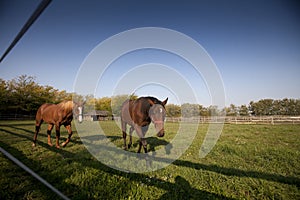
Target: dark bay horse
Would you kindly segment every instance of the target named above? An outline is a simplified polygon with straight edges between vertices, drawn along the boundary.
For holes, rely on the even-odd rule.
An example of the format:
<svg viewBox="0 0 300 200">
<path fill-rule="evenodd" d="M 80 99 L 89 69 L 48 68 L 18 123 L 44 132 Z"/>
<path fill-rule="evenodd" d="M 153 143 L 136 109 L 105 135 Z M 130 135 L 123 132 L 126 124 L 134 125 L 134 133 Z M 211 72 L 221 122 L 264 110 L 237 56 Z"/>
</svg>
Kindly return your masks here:
<svg viewBox="0 0 300 200">
<path fill-rule="evenodd" d="M 164 136 L 164 122 L 166 114 L 165 106 L 168 100 L 168 98 L 162 102 L 156 98 L 152 97 L 141 97 L 136 100 L 126 100 L 123 104 L 121 110 L 121 124 L 123 136 L 124 144 L 124 149 L 127 149 L 126 142 L 126 129 L 127 123 L 130 127 L 130 132 L 129 130 L 130 140 L 128 146 L 129 149 L 132 144 L 132 132 L 135 130 L 140 139 L 138 153 L 140 153 L 142 145 L 146 154 L 147 152 L 147 142 L 145 138 L 145 135 L 148 129 L 151 122 L 153 122 L 159 138 Z"/>
<path fill-rule="evenodd" d="M 77 117 L 79 122 L 82 122 L 83 118 L 83 104 L 85 103 L 78 103 L 71 101 L 64 101 L 58 104 L 52 104 L 46 103 L 40 106 L 37 112 L 36 117 L 35 132 L 33 140 L 33 147 L 36 146 L 36 142 L 37 136 L 39 132 L 41 124 L 44 122 L 48 123 L 47 133 L 48 137 L 48 145 L 52 146 L 51 137 L 51 132 L 54 126 L 55 126 L 56 132 L 56 148 L 60 148 L 59 142 L 60 134 L 60 125 L 64 125 L 68 132 L 68 137 L 66 141 L 62 144 L 63 147 L 67 145 L 69 142 L 72 135 L 71 123 L 73 119 L 73 114 Z"/>
</svg>

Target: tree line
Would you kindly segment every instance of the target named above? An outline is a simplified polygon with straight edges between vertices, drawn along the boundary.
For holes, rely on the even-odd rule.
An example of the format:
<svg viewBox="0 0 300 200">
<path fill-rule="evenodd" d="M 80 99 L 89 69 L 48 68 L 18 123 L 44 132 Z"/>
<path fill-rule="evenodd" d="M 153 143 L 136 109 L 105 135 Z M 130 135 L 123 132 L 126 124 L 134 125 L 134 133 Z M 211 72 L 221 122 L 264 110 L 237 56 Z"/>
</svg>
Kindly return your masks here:
<svg viewBox="0 0 300 200">
<path fill-rule="evenodd" d="M 138 97 L 134 94 L 129 96 L 127 95 L 120 95 L 111 97 L 95 98 L 91 95 L 83 96 L 67 92 L 64 90 L 61 91 L 50 86 L 42 86 L 37 83 L 34 77 L 25 75 L 22 75 L 14 79 L 7 81 L 0 78 L 0 115 L 15 115 L 19 114 L 26 115 L 34 115 L 41 104 L 46 103 L 58 103 L 64 100 L 71 100 L 75 97 L 80 100 L 86 99 L 85 113 L 95 110 L 103 110 L 108 111 L 109 115 L 119 116 L 122 103 L 127 99 L 137 99 Z M 216 106 L 212 106 L 206 107 L 202 105 L 196 104 L 185 103 L 181 105 L 169 104 L 166 105 L 167 116 L 174 117 L 217 116 L 215 115 L 225 114 L 228 116 L 247 116 L 284 115 L 295 116 L 300 114 L 300 99 L 290 99 L 286 98 L 281 100 L 265 99 L 257 101 L 252 101 L 247 105 L 238 106 L 231 104 L 230 106 L 223 108 L 219 108 Z"/>
<path fill-rule="evenodd" d="M 60 102 L 64 100 L 71 100 L 73 94 L 65 91 L 60 91 L 56 89 L 51 86 L 42 86 L 37 83 L 36 82 L 34 77 L 25 75 L 22 75 L 14 79 L 7 81 L 0 79 L 0 115 L 11 114 L 19 114 L 34 115 L 40 105 L 46 102 L 49 103 L 56 103 Z"/>
</svg>

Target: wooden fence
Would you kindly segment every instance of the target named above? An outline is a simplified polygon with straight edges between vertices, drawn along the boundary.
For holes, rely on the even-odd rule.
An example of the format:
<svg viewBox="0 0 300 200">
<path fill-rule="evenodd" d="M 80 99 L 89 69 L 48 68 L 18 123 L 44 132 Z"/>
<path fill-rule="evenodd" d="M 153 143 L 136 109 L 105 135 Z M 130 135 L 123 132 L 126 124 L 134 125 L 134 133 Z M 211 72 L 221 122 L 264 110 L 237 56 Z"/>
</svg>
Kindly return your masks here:
<svg viewBox="0 0 300 200">
<path fill-rule="evenodd" d="M 176 117 L 178 118 L 167 117 L 166 121 L 171 122 L 177 122 L 206 123 L 217 123 L 236 124 L 287 124 L 300 124 L 300 116 L 248 116 L 244 117 L 240 116 L 234 117 L 229 116 L 223 117 L 217 116 L 215 117 L 196 117 L 186 118 Z"/>
</svg>

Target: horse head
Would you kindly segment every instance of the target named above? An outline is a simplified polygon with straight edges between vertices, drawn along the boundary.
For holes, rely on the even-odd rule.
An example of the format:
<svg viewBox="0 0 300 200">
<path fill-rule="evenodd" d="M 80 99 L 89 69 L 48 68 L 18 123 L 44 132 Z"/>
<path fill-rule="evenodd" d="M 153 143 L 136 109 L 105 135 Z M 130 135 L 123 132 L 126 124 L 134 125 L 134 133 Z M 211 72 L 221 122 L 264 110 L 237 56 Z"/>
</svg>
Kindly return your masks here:
<svg viewBox="0 0 300 200">
<path fill-rule="evenodd" d="M 79 123 L 81 123 L 83 120 L 83 112 L 85 101 L 83 102 L 74 102 L 73 111 L 73 115 L 77 118 Z"/>
<path fill-rule="evenodd" d="M 166 115 L 165 104 L 167 103 L 168 99 L 168 98 L 162 102 L 158 103 L 155 103 L 151 100 L 149 100 L 149 102 L 151 106 L 149 110 L 149 115 L 151 119 L 151 120 L 154 124 L 155 128 L 157 132 L 157 136 L 159 137 L 163 137 L 164 135 L 164 123 Z"/>
</svg>

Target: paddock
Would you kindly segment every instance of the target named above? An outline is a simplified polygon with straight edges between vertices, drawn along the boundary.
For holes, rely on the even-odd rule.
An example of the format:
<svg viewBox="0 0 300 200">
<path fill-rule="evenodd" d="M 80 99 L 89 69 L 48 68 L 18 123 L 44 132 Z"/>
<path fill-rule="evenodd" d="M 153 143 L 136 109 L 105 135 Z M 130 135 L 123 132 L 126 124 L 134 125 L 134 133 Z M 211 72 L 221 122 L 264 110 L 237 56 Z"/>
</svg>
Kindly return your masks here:
<svg viewBox="0 0 300 200">
<path fill-rule="evenodd" d="M 67 147 L 59 149 L 47 145 L 46 125 L 43 123 L 40 135 L 40 139 L 36 148 L 31 147 L 32 138 L 34 130 L 34 121 L 0 121 L 0 144 L 3 148 L 60 191 L 70 199 L 100 199 L 104 198 L 115 199 L 242 199 L 300 199 L 300 168 L 299 164 L 300 152 L 300 124 L 225 124 L 221 136 L 212 151 L 204 158 L 199 158 L 199 150 L 208 128 L 209 124 L 203 123 L 199 124 L 198 132 L 191 145 L 178 159 L 165 168 L 156 171 L 144 173 L 128 173 L 113 169 L 101 163 L 90 154 L 82 143 L 81 137 L 77 132 L 74 125 L 74 134 L 71 141 Z M 0 183 L 1 191 L 0 196 L 6 199 L 50 199 L 57 198 L 56 194 L 1 154 L 0 159 L 1 166 Z M 148 143 L 150 153 L 159 150 L 172 141 L 176 134 L 180 124 L 176 122 L 165 122 L 166 133 L 164 138 L 159 138 L 152 136 L 147 139 L 152 141 Z M 112 143 L 118 148 L 122 148 L 122 135 L 117 121 L 88 122 L 91 123 L 99 123 Z M 133 137 L 133 147 L 132 152 L 136 152 L 138 145 L 138 138 Z M 67 136 L 67 132 L 62 129 L 61 136 L 63 141 Z"/>
</svg>

